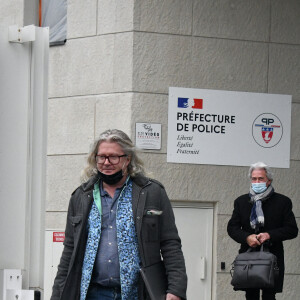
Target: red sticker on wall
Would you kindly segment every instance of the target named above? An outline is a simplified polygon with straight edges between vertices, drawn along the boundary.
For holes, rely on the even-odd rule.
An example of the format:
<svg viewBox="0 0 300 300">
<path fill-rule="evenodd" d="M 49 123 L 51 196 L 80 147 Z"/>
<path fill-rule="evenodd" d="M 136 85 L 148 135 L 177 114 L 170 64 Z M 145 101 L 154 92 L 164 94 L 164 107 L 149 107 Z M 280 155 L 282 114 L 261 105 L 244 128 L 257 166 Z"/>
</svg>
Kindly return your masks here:
<svg viewBox="0 0 300 300">
<path fill-rule="evenodd" d="M 65 233 L 63 232 L 53 232 L 53 242 L 64 242 L 65 237 Z"/>
</svg>

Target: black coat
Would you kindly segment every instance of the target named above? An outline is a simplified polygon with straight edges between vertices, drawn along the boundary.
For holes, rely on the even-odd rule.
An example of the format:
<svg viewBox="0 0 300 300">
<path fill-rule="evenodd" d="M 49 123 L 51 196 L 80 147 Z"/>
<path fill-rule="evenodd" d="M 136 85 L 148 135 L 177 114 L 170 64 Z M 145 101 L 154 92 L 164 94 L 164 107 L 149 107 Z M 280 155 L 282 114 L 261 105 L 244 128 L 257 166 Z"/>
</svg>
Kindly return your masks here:
<svg viewBox="0 0 300 300">
<path fill-rule="evenodd" d="M 168 277 L 168 292 L 176 295 L 186 300 L 186 293 L 187 279 L 184 260 L 181 248 L 181 242 L 175 224 L 174 214 L 171 205 L 164 188 L 159 182 L 140 176 L 132 178 L 133 182 L 132 199 L 133 215 L 137 234 L 140 254 L 143 267 L 148 266 L 160 261 L 162 255 Z M 87 221 L 93 201 L 93 186 L 97 179 L 93 177 L 86 183 L 80 186 L 72 195 L 69 205 L 65 235 L 64 248 L 53 287 L 53 292 L 50 300 L 79 300 L 80 296 L 80 287 L 82 267 L 88 233 L 86 229 Z M 143 283 L 140 279 L 139 290 L 139 300 L 149 299 Z M 160 215 L 149 215 L 145 212 L 150 209 L 155 209 L 164 212 Z"/>
<path fill-rule="evenodd" d="M 282 241 L 292 239 L 296 237 L 298 233 L 297 223 L 296 222 L 295 217 L 292 211 L 292 202 L 288 197 L 274 192 L 270 198 L 262 202 L 262 207 L 264 215 L 265 221 L 264 227 L 259 231 L 269 233 L 270 237 L 270 252 L 277 256 L 279 270 L 280 276 L 278 284 L 276 284 L 275 292 L 282 292 L 284 273 L 284 250 Z M 255 233 L 255 230 L 250 227 L 250 217 L 252 206 L 249 195 L 245 194 L 237 198 L 234 203 L 234 208 L 232 216 L 228 223 L 227 229 L 229 236 L 237 242 L 241 244 L 240 253 L 245 252 L 249 247 L 245 239 L 250 235 Z"/>
</svg>

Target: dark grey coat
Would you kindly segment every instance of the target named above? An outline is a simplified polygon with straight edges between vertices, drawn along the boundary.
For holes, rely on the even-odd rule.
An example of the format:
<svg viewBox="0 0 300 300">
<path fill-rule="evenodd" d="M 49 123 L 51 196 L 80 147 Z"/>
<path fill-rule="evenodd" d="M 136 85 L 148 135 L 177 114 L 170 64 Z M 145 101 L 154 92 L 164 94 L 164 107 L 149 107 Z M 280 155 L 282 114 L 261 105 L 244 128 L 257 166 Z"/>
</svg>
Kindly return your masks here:
<svg viewBox="0 0 300 300">
<path fill-rule="evenodd" d="M 288 197 L 274 192 L 271 197 L 265 201 L 263 201 L 262 208 L 264 213 L 265 223 L 264 227 L 259 231 L 269 233 L 270 237 L 270 246 L 269 248 L 270 252 L 277 256 L 280 275 L 279 283 L 276 285 L 275 292 L 282 292 L 284 273 L 284 250 L 282 241 L 292 239 L 296 237 L 298 233 L 298 229 L 295 217 L 292 211 L 292 202 Z M 250 217 L 252 205 L 249 201 L 250 199 L 249 195 L 245 194 L 237 198 L 234 203 L 234 208 L 232 216 L 228 224 L 227 229 L 229 236 L 237 242 L 241 244 L 240 253 L 245 252 L 249 247 L 245 239 L 250 235 L 255 233 L 255 230 L 250 227 Z"/>
<path fill-rule="evenodd" d="M 183 254 L 181 248 L 181 241 L 178 235 L 173 212 L 171 205 L 164 188 L 159 182 L 141 176 L 133 178 L 132 204 L 133 208 L 133 215 L 137 233 L 142 266 L 148 266 L 160 261 L 162 254 L 168 276 L 168 292 L 176 295 L 186 300 L 186 295 L 187 279 Z M 53 287 L 53 292 L 50 300 L 80 300 L 80 291 L 81 273 L 87 237 L 87 220 L 93 201 L 93 186 L 97 179 L 96 177 L 92 177 L 89 181 L 75 190 L 71 197 L 69 204 L 65 234 L 64 248 Z M 139 289 L 139 300 L 149 299 L 142 280 L 140 280 Z M 155 209 L 164 212 L 160 215 L 146 215 L 145 212 L 150 209 Z"/>
</svg>

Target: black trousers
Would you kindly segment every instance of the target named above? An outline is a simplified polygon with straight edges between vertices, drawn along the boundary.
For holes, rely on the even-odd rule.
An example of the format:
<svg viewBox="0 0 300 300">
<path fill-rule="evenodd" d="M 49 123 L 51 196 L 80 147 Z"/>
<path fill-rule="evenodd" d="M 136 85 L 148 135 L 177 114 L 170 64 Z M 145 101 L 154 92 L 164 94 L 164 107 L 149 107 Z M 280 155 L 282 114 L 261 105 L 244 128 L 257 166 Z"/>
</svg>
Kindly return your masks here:
<svg viewBox="0 0 300 300">
<path fill-rule="evenodd" d="M 246 300 L 259 300 L 260 298 L 260 289 L 250 289 L 246 291 Z M 276 294 L 273 289 L 265 289 L 263 290 L 262 291 L 262 300 L 276 300 L 275 295 Z"/>
</svg>

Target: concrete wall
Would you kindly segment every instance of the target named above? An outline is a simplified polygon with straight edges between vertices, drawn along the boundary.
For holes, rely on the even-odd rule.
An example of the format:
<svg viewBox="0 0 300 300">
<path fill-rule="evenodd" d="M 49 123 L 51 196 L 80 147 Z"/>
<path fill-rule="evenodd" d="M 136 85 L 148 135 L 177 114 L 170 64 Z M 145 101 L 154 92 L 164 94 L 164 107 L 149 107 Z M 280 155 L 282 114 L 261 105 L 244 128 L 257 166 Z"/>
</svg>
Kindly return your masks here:
<svg viewBox="0 0 300 300">
<path fill-rule="evenodd" d="M 291 169 L 275 169 L 275 190 L 292 198 L 298 223 L 300 216 L 300 192 L 298 186 L 300 175 L 300 3 L 296 0 L 184 0 L 149 1 L 145 0 L 92 0 L 82 1 L 68 0 L 68 40 L 66 45 L 50 48 L 48 149 L 47 200 L 46 228 L 64 229 L 66 212 L 70 194 L 80 184 L 79 177 L 92 142 L 104 129 L 117 127 L 125 131 L 134 139 L 136 122 L 162 123 L 162 149 L 158 151 L 146 151 L 142 153 L 147 169 L 152 172 L 154 177 L 163 182 L 171 199 L 197 201 L 214 202 L 216 210 L 215 274 L 214 291 L 215 299 L 224 300 L 242 299 L 241 293 L 231 291 L 229 268 L 239 246 L 227 236 L 226 225 L 231 215 L 234 198 L 248 191 L 247 167 L 174 164 L 166 162 L 168 86 L 254 92 L 288 94 L 293 96 L 292 121 Z M 290 242 L 285 242 L 286 252 L 286 276 L 284 292 L 278 299 L 292 300 L 297 298 L 300 292 L 300 275 L 299 238 Z M 226 262 L 226 270 L 221 272 L 220 261 Z"/>
<path fill-rule="evenodd" d="M 8 26 L 12 25 L 17 24 L 21 26 L 23 25 L 23 17 L 24 5 L 23 0 L 13 0 L 9 1 L 1 1 L 0 6 L 0 25 L 4 27 L 4 26 Z"/>
</svg>

